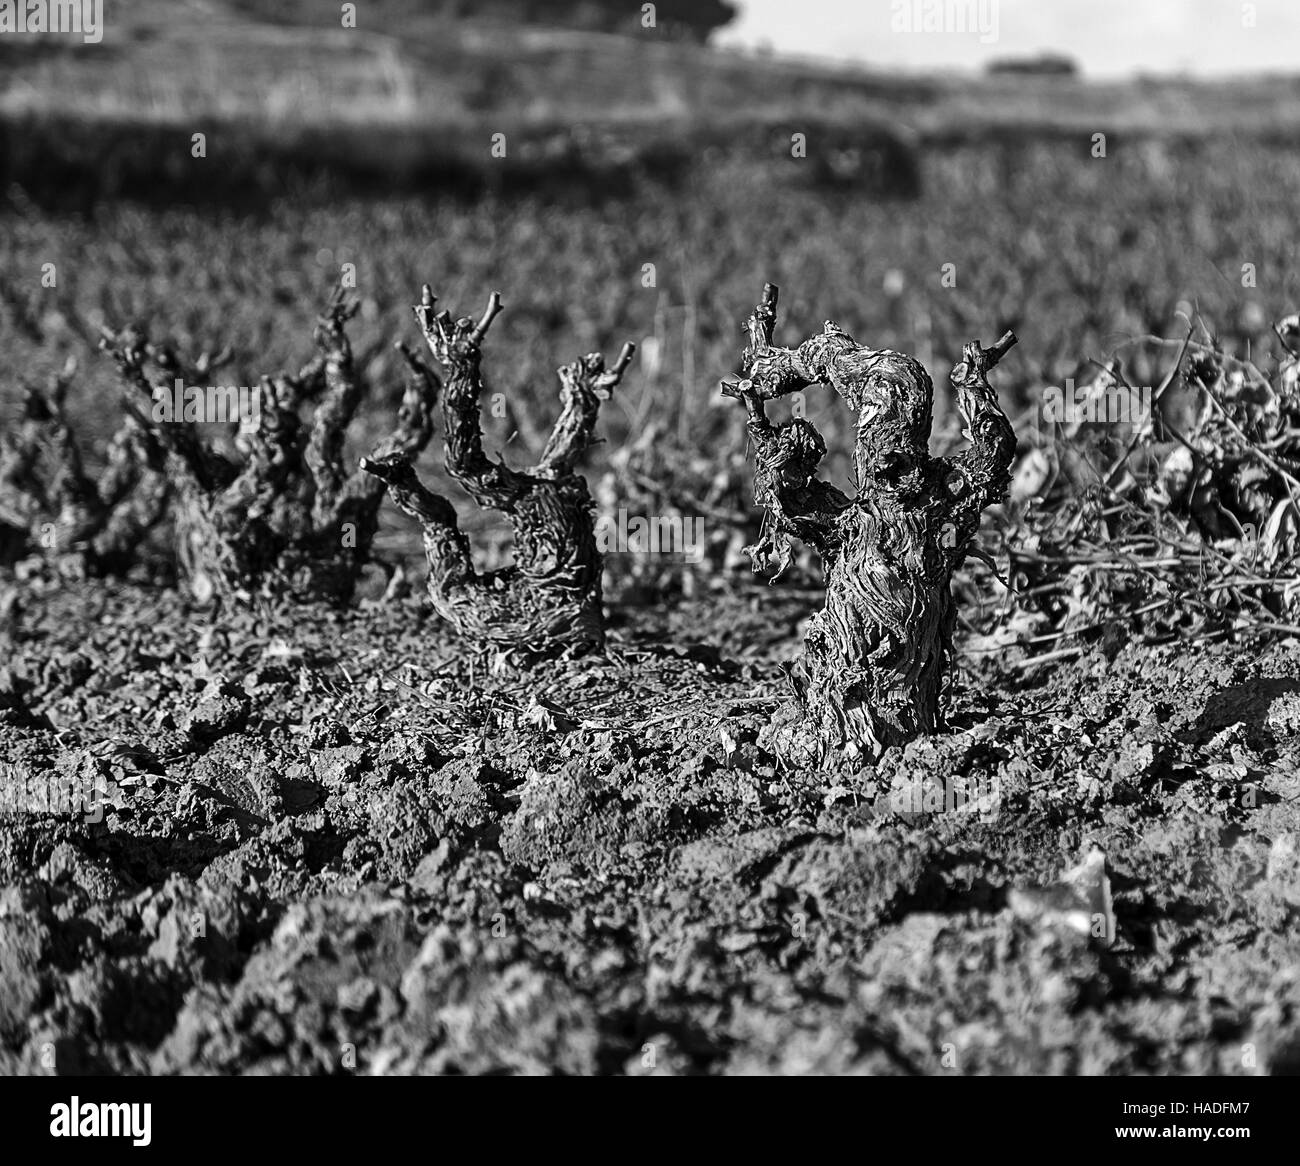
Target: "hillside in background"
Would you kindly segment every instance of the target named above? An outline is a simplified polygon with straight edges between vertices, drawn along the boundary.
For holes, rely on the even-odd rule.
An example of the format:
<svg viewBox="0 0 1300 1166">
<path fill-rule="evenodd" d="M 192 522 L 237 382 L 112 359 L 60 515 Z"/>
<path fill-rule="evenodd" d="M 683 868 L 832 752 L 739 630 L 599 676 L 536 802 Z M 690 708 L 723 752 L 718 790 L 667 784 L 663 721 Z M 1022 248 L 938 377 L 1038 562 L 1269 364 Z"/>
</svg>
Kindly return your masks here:
<svg viewBox="0 0 1300 1166">
<path fill-rule="evenodd" d="M 921 149 L 985 140 L 1012 150 L 1032 139 L 1064 138 L 1087 152 L 1094 134 L 1200 139 L 1226 133 L 1290 142 L 1300 136 L 1300 76 L 1215 84 L 1170 80 L 1099 84 L 1065 71 L 1012 69 L 977 75 L 907 75 L 710 48 L 699 42 L 727 16 L 727 4 L 660 4 L 652 30 L 610 18 L 608 5 L 515 0 L 471 5 L 377 0 L 358 7 L 359 28 L 343 28 L 338 5 L 313 0 L 137 0 L 109 8 L 103 43 L 91 46 L 53 38 L 9 38 L 0 44 L 0 187 L 42 202 L 87 207 L 104 198 L 236 202 L 313 189 L 323 193 L 575 189 L 590 199 L 652 179 L 671 185 L 724 157 L 754 165 L 756 180 L 788 177 L 888 196 L 916 193 Z M 790 166 L 794 134 L 803 134 L 808 165 Z M 206 161 L 196 164 L 190 147 L 195 133 L 205 134 Z"/>
<path fill-rule="evenodd" d="M 365 7 L 365 23 L 375 27 L 407 27 L 429 20 L 455 21 L 470 18 L 503 24 L 537 24 L 594 31 L 638 35 L 646 28 L 641 4 L 622 0 L 369 0 Z M 730 23 L 738 14 L 737 5 L 726 0 L 659 0 L 654 6 L 655 27 L 668 37 L 704 42 L 714 31 Z M 322 5 L 320 0 L 230 0 L 235 8 L 261 20 L 304 25 L 318 24 Z"/>
<path fill-rule="evenodd" d="M 1067 75 L 907 76 L 714 49 L 682 39 L 677 11 L 703 13 L 696 31 L 725 15 L 726 4 L 658 4 L 659 26 L 601 33 L 601 4 L 515 3 L 474 4 L 475 18 L 455 16 L 465 3 L 375 0 L 360 7 L 358 29 L 341 28 L 338 5 L 307 0 L 273 4 L 270 0 L 137 0 L 108 8 L 104 42 L 96 47 L 31 37 L 0 44 L 0 115 L 54 114 L 179 123 L 198 118 L 235 119 L 276 126 L 354 123 L 417 126 L 455 124 L 467 118 L 496 117 L 505 126 L 535 123 L 752 117 L 891 118 L 926 138 L 1002 125 L 1188 132 L 1217 128 L 1289 132 L 1300 125 L 1300 77 L 1211 84 L 1171 80 L 1100 84 Z M 588 15 L 565 26 L 540 23 L 553 10 Z"/>
</svg>

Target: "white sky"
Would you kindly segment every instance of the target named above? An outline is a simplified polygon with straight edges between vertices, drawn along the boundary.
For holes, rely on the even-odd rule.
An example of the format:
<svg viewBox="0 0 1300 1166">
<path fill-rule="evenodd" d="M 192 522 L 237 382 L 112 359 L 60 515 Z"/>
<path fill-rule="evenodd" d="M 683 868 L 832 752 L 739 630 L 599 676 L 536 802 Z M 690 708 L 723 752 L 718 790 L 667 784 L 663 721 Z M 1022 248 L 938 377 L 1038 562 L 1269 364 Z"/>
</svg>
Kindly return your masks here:
<svg viewBox="0 0 1300 1166">
<path fill-rule="evenodd" d="M 1072 55 L 1087 75 L 1098 77 L 1184 72 L 1207 76 L 1272 72 L 1300 73 L 1300 0 L 938 0 L 737 0 L 743 11 L 734 23 L 718 33 L 718 43 L 754 47 L 766 43 L 777 53 L 838 58 L 878 66 L 913 69 L 954 68 L 981 69 L 989 59 L 1051 51 Z M 946 23 L 942 30 L 900 31 L 893 24 L 904 19 L 903 8 L 922 17 L 930 10 Z M 975 28 L 960 14 L 973 12 Z"/>
</svg>

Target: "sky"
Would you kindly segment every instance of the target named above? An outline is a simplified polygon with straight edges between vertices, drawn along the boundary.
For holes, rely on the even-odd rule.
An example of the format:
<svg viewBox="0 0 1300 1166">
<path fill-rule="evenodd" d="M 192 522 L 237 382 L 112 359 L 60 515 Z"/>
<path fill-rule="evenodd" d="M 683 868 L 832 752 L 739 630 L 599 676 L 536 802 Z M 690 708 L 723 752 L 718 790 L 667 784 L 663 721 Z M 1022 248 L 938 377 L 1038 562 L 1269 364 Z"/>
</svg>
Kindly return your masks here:
<svg viewBox="0 0 1300 1166">
<path fill-rule="evenodd" d="M 717 35 L 718 43 L 755 48 L 768 45 L 776 53 L 832 58 L 897 69 L 982 69 L 990 59 L 1049 51 L 1071 55 L 1089 77 L 1118 78 L 1141 72 L 1151 74 L 1187 73 L 1199 76 L 1247 75 L 1264 71 L 1300 73 L 1300 0 L 896 0 L 736 0 L 742 10 L 738 19 Z"/>
</svg>

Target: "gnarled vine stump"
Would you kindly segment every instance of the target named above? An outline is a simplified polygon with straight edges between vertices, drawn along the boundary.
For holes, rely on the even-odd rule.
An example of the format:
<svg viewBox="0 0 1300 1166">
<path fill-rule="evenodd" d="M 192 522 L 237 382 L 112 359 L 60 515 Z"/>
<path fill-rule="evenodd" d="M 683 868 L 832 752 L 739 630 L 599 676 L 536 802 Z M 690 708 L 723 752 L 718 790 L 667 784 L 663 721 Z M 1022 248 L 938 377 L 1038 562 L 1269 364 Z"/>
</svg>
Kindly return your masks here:
<svg viewBox="0 0 1300 1166">
<path fill-rule="evenodd" d="M 970 342 L 950 377 L 970 447 L 954 459 L 930 456 L 933 387 L 926 369 L 910 355 L 862 346 L 833 322 L 794 350 L 772 346 L 778 289 L 769 284 L 747 324 L 750 340 L 743 357 L 744 381 L 724 385 L 724 393 L 744 401 L 755 452 L 755 500 L 766 512 L 762 537 L 750 550 L 756 572 L 772 559 L 784 569 L 792 537 L 814 546 L 824 562 L 826 605 L 809 620 L 802 656 L 789 672 L 798 702 L 779 719 L 766 739 L 793 764 L 824 765 L 835 757 L 878 756 L 888 745 L 933 732 L 942 726 L 941 692 L 951 659 L 955 614 L 950 586 L 953 574 L 970 553 L 982 511 L 1005 496 L 1016 438 L 986 376 L 1016 341 L 1009 332 L 989 350 Z M 766 419 L 763 402 L 815 384 L 830 384 L 857 414 L 854 465 L 860 492 L 853 498 L 815 476 L 827 448 L 815 427 L 803 418 L 777 427 Z"/>
<path fill-rule="evenodd" d="M 169 348 L 152 344 L 134 327 L 104 338 L 131 390 L 124 407 L 164 450 L 167 473 L 175 488 L 174 516 L 178 565 L 196 598 L 247 601 L 255 597 L 348 602 L 369 556 L 385 491 L 372 475 L 345 468 L 344 447 L 347 430 L 367 390 L 358 374 L 345 326 L 357 309 L 338 290 L 316 324 L 317 355 L 296 374 L 262 378 L 257 387 L 257 416 L 240 418 L 235 457 L 202 439 L 192 420 L 173 416 L 158 420 L 154 406 L 172 395 L 178 377 L 187 386 L 204 387 L 220 362 L 204 357 L 187 370 Z M 376 456 L 420 454 L 433 434 L 433 410 L 441 383 L 430 367 L 403 348 L 408 374 L 396 427 L 374 450 Z M 309 401 L 316 405 L 309 429 L 303 425 L 298 411 Z"/>
<path fill-rule="evenodd" d="M 60 576 L 76 578 L 126 573 L 136 562 L 141 546 L 164 514 L 169 491 L 162 469 L 161 450 L 146 429 L 129 415 L 110 441 L 102 474 L 91 475 L 66 411 L 66 397 L 77 367 L 71 358 L 46 390 L 27 385 L 18 422 L 0 432 L 0 562 L 9 564 L 33 554 L 43 558 Z"/>
<path fill-rule="evenodd" d="M 602 355 L 593 353 L 560 368 L 562 410 L 539 461 L 528 470 L 516 470 L 486 456 L 480 424 L 480 399 L 484 389 L 481 367 L 481 344 L 502 303 L 495 292 L 479 322 L 435 311 L 436 300 L 427 284 L 415 312 L 432 354 L 446 372 L 443 399 L 446 471 L 479 506 L 507 514 L 514 530 L 514 564 L 499 571 L 479 573 L 473 565 L 468 542 L 450 502 L 421 484 L 406 453 L 361 460 L 362 468 L 388 484 L 394 501 L 421 524 L 429 569 L 428 593 L 435 610 L 461 634 L 472 640 L 532 654 L 603 649 L 602 559 L 596 545 L 593 501 L 576 464 L 591 441 L 601 401 L 619 383 L 635 349 L 627 343 L 614 367 L 607 369 Z"/>
</svg>

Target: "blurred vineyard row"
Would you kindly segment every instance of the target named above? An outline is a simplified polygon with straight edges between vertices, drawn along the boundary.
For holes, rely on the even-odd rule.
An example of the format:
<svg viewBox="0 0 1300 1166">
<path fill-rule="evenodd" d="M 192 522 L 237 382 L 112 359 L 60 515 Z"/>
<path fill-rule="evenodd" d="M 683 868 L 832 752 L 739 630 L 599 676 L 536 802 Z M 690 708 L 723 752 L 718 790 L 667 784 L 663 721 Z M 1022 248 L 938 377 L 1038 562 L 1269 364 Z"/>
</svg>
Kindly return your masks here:
<svg viewBox="0 0 1300 1166">
<path fill-rule="evenodd" d="M 1019 143 L 994 141 L 921 152 L 918 196 L 886 198 L 843 184 L 809 181 L 813 158 L 758 167 L 734 149 L 668 187 L 647 176 L 627 190 L 588 191 L 580 196 L 481 192 L 466 196 L 283 199 L 254 211 L 117 202 L 81 214 L 43 209 L 10 187 L 0 239 L 0 339 L 7 357 L 0 379 L 0 410 L 10 417 L 20 384 L 51 377 L 71 354 L 81 365 L 70 409 L 86 434 L 102 441 L 118 417 L 113 369 L 95 347 L 99 327 L 137 321 L 190 354 L 231 346 L 236 356 L 222 383 L 254 384 L 261 374 L 296 367 L 310 355 L 312 321 L 346 265 L 353 265 L 362 313 L 352 333 L 376 392 L 358 441 L 367 441 L 392 410 L 401 380 L 391 342 L 416 339 L 409 306 L 427 280 L 451 303 L 475 308 L 493 288 L 508 306 L 491 339 L 489 372 L 508 409 L 484 420 L 497 448 L 535 458 L 556 404 L 555 367 L 586 351 L 614 352 L 625 338 L 641 344 L 640 361 L 601 418 L 605 444 L 592 455 L 598 473 L 653 426 L 702 480 L 745 449 L 741 416 L 716 390 L 719 378 L 734 371 L 740 344 L 739 322 L 767 279 L 783 286 L 783 338 L 797 340 L 833 317 L 864 341 L 917 352 L 941 386 L 964 341 L 1016 329 L 1022 342 L 997 371 L 1003 399 L 1024 425 L 1045 386 L 1089 378 L 1093 364 L 1121 354 L 1132 385 L 1158 385 L 1170 361 L 1170 351 L 1142 338 L 1176 335 L 1198 312 L 1227 351 L 1267 363 L 1276 346 L 1270 323 L 1300 303 L 1294 210 L 1300 155 L 1265 142 L 1211 138 L 1199 141 L 1113 140 L 1101 159 L 1082 138 Z M 809 395 L 808 415 L 833 442 L 848 421 L 828 395 Z M 936 414 L 941 438 L 955 427 L 941 387 Z"/>
</svg>

